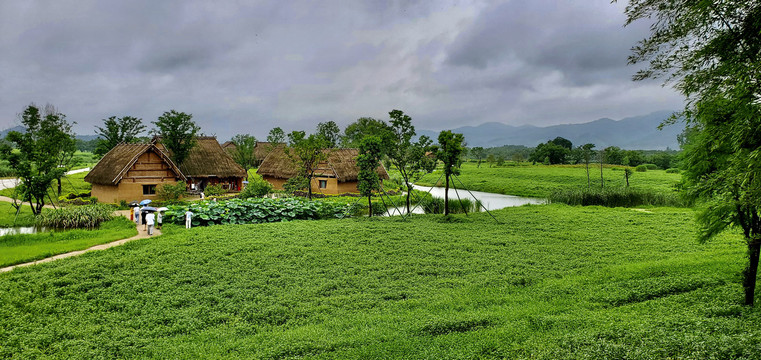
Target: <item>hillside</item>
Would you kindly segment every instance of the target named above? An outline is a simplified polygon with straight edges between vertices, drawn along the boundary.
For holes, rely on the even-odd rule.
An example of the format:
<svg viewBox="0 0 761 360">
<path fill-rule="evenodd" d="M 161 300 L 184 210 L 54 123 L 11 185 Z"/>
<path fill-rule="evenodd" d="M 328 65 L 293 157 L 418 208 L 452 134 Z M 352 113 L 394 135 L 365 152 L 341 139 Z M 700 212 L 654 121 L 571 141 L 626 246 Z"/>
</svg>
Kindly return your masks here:
<svg viewBox="0 0 761 360">
<path fill-rule="evenodd" d="M 666 127 L 662 130 L 658 130 L 658 125 L 672 114 L 672 111 L 661 111 L 646 115 L 626 118 L 619 120 L 605 118 L 581 124 L 568 124 L 540 127 L 527 125 L 521 126 L 513 126 L 500 123 L 487 123 L 477 126 L 466 126 L 451 130 L 464 135 L 468 146 L 496 147 L 504 145 L 514 145 L 535 146 L 539 143 L 547 141 L 559 136 L 569 139 L 576 145 L 587 143 L 592 143 L 599 147 L 616 146 L 626 149 L 640 149 L 662 150 L 668 148 L 678 149 L 677 135 L 682 131 L 683 127 L 679 124 Z M 418 135 L 426 135 L 434 139 L 438 136 L 437 132 L 426 130 L 421 130 Z"/>
</svg>

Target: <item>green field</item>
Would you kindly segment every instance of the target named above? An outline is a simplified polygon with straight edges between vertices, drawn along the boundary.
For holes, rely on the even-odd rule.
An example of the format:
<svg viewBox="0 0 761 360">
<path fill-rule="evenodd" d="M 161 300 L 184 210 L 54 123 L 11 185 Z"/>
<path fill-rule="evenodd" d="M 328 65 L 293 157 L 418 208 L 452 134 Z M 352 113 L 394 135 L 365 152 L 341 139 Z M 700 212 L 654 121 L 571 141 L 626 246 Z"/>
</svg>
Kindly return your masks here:
<svg viewBox="0 0 761 360">
<path fill-rule="evenodd" d="M 132 242 L 117 248 L 0 274 L 0 358 L 267 358 L 447 359 L 472 358 L 696 358 L 757 358 L 761 347 L 761 311 L 743 306 L 739 274 L 746 262 L 740 234 L 726 234 L 707 244 L 696 243 L 692 209 L 655 208 L 647 212 L 616 208 L 549 205 L 512 208 L 494 212 L 502 224 L 497 224 L 485 213 L 455 216 L 449 221 L 434 215 L 415 216 L 406 222 L 398 218 L 310 221 L 184 229 L 168 226 L 163 237 Z"/>
<path fill-rule="evenodd" d="M 35 222 L 34 216 L 28 203 L 25 203 L 20 209 L 18 217 L 16 215 L 17 210 L 12 206 L 10 202 L 6 202 L 0 201 L 0 227 L 12 227 L 17 226 L 24 227 L 33 226 Z"/>
<path fill-rule="evenodd" d="M 137 231 L 133 222 L 121 216 L 110 221 L 104 222 L 98 230 L 86 230 L 82 229 L 21 235 L 9 235 L 0 237 L 0 267 L 38 260 L 55 255 L 88 248 L 92 246 L 122 239 L 137 235 Z"/>
<path fill-rule="evenodd" d="M 487 163 L 478 167 L 473 163 L 464 163 L 459 178 L 468 189 L 472 190 L 520 196 L 535 197 L 547 197 L 555 190 L 563 188 L 582 188 L 587 186 L 586 168 L 582 165 L 531 165 L 527 162 L 523 165 L 496 167 L 489 168 Z M 630 186 L 634 189 L 644 189 L 665 192 L 671 192 L 676 184 L 682 179 L 680 174 L 667 173 L 663 170 L 650 170 L 646 172 L 634 172 L 630 179 Z M 625 187 L 624 173 L 623 168 L 619 166 L 605 166 L 603 170 L 605 186 L 614 187 Z M 440 178 L 442 173 L 440 169 L 423 177 L 417 184 L 431 186 Z M 590 166 L 590 178 L 593 187 L 600 187 L 600 171 L 599 167 Z M 461 187 L 460 183 L 456 181 L 455 186 Z M 439 183 L 442 187 L 443 179 Z"/>
<path fill-rule="evenodd" d="M 91 184 L 84 181 L 84 177 L 86 176 L 87 172 L 68 175 L 62 179 L 62 195 L 65 195 L 69 193 L 73 193 L 78 194 L 84 192 L 91 192 Z M 15 192 L 14 188 L 9 188 L 0 190 L 0 196 L 13 197 Z M 53 189 L 57 189 L 57 183 L 53 182 L 50 193 L 53 194 Z M 55 200 L 56 196 L 52 195 Z M 46 203 L 50 202 L 46 199 Z"/>
</svg>

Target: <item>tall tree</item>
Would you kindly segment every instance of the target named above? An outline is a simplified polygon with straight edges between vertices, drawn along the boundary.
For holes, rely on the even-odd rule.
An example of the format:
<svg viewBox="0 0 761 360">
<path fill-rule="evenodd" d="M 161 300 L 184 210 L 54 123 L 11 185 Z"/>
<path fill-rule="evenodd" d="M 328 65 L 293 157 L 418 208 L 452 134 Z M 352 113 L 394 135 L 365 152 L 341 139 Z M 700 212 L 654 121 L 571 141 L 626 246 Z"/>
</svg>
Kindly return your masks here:
<svg viewBox="0 0 761 360">
<path fill-rule="evenodd" d="M 325 147 L 325 141 L 320 137 L 313 134 L 307 137 L 303 131 L 294 131 L 288 134 L 290 144 L 290 148 L 285 149 L 286 155 L 297 165 L 300 170 L 300 175 L 307 180 L 307 189 L 308 199 L 312 200 L 312 188 L 311 183 L 318 165 L 327 159 L 327 153 L 324 151 Z"/>
<path fill-rule="evenodd" d="M 283 130 L 279 127 L 274 127 L 276 128 L 271 129 L 267 137 L 267 142 L 269 142 L 273 144 L 273 145 L 283 143 L 285 143 L 286 137 L 286 136 Z"/>
<path fill-rule="evenodd" d="M 449 210 L 448 201 L 449 203 L 448 192 L 450 179 L 453 174 L 457 174 L 458 170 L 455 165 L 456 165 L 463 150 L 464 135 L 456 133 L 453 133 L 449 130 L 441 131 L 438 137 L 438 148 L 436 154 L 437 159 L 441 161 L 444 166 L 445 188 L 445 207 L 444 211 L 445 215 L 449 215 Z"/>
<path fill-rule="evenodd" d="M 322 138 L 328 148 L 333 148 L 337 147 L 340 140 L 340 129 L 334 121 L 318 122 L 316 135 Z"/>
<path fill-rule="evenodd" d="M 96 126 L 96 134 L 100 136 L 97 146 L 94 153 L 100 157 L 109 151 L 119 143 L 132 143 L 138 141 L 138 135 L 147 129 L 142 119 L 130 116 L 126 116 L 119 118 L 112 116 L 107 119 L 103 119 L 104 125 L 103 127 Z"/>
<path fill-rule="evenodd" d="M 682 114 L 690 131 L 685 148 L 685 176 L 692 195 L 705 199 L 708 203 L 699 213 L 698 220 L 701 227 L 700 240 L 706 241 L 729 227 L 739 227 L 743 231 L 748 253 L 748 263 L 743 275 L 746 306 L 754 304 L 759 255 L 761 248 L 761 119 L 761 37 L 761 2 L 757 0 L 735 1 L 631 0 L 626 9 L 627 24 L 642 19 L 649 21 L 651 34 L 633 48 L 630 63 L 648 63 L 647 67 L 636 74 L 634 80 L 660 77 L 671 83 L 686 96 L 687 103 Z"/>
<path fill-rule="evenodd" d="M 392 110 L 389 114 L 391 119 L 389 128 L 392 142 L 386 145 L 386 150 L 390 164 L 399 171 L 406 189 L 406 209 L 409 214 L 411 206 L 411 196 L 413 188 L 413 182 L 418 179 L 420 174 L 424 171 L 430 172 L 431 163 L 431 159 L 426 156 L 426 152 L 430 150 L 432 141 L 427 136 L 421 136 L 417 142 L 413 142 L 412 139 L 415 135 L 415 129 L 411 122 L 411 118 L 400 110 Z"/>
<path fill-rule="evenodd" d="M 359 154 L 356 161 L 359 168 L 358 179 L 358 189 L 360 193 L 368 198 L 369 217 L 373 216 L 372 205 L 372 196 L 374 192 L 380 189 L 381 182 L 377 170 L 380 165 L 380 159 L 382 155 L 381 148 L 381 140 L 375 136 L 367 136 L 361 142 L 359 148 Z"/>
<path fill-rule="evenodd" d="M 44 206 L 46 197 L 51 198 L 48 192 L 53 181 L 61 178 L 66 173 L 66 166 L 59 166 L 65 163 L 65 159 L 70 159 L 72 154 L 76 150 L 74 136 L 71 130 L 71 124 L 66 121 L 65 116 L 50 105 L 46 106 L 44 113 L 36 105 L 30 104 L 21 115 L 21 121 L 25 129 L 24 133 L 12 131 L 6 137 L 8 143 L 4 143 L 0 149 L 3 159 L 7 160 L 21 181 L 18 188 L 22 202 L 29 202 L 34 214 L 39 214 Z M 17 150 L 13 149 L 9 143 L 14 145 Z"/>
<path fill-rule="evenodd" d="M 389 126 L 385 121 L 367 117 L 363 117 L 352 123 L 347 126 L 344 131 L 344 135 L 341 141 L 344 148 L 357 148 L 362 140 L 365 136 L 378 136 L 381 140 L 384 154 L 388 153 L 388 148 L 389 144 L 393 143 L 393 134 Z"/>
<path fill-rule="evenodd" d="M 475 147 L 471 149 L 471 153 L 477 160 L 477 168 L 480 168 L 480 165 L 482 160 L 486 154 L 485 148 L 481 147 Z"/>
<path fill-rule="evenodd" d="M 196 143 L 196 136 L 200 128 L 192 119 L 192 114 L 171 110 L 163 113 L 153 124 L 156 126 L 154 133 L 161 138 L 162 144 L 170 151 L 172 159 L 175 163 L 179 165 L 185 160 Z"/>
<path fill-rule="evenodd" d="M 257 142 L 256 138 L 254 136 L 247 134 L 236 134 L 231 140 L 235 145 L 235 149 L 231 153 L 232 157 L 235 161 L 237 163 L 247 171 L 255 166 L 258 160 L 255 154 L 255 149 Z"/>
</svg>

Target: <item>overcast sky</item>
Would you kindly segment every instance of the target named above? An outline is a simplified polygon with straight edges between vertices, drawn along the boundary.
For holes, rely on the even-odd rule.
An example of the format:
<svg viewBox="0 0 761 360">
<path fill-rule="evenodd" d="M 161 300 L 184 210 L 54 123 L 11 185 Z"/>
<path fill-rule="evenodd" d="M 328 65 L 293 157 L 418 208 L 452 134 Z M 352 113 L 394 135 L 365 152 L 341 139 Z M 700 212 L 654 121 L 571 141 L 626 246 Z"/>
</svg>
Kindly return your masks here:
<svg viewBox="0 0 761 360">
<path fill-rule="evenodd" d="M 683 97 L 657 81 L 634 83 L 630 78 L 639 66 L 626 66 L 631 47 L 649 33 L 643 23 L 624 28 L 623 3 L 610 4 L 608 0 L 419 1 L 165 1 L 9 0 L 0 2 L 0 129 L 20 124 L 17 116 L 29 102 L 53 104 L 72 121 L 78 134 L 92 134 L 105 117 L 130 115 L 143 118 L 147 124 L 169 109 L 191 113 L 205 134 L 216 134 L 222 141 L 237 133 L 249 133 L 263 139 L 271 127 L 312 132 L 319 121 L 335 120 L 341 128 L 358 118 L 367 116 L 387 120 L 390 109 L 401 109 L 411 116 L 416 128 L 435 130 L 492 122 L 540 126 L 591 121 L 603 117 L 618 119 L 659 110 L 680 110 Z"/>
</svg>

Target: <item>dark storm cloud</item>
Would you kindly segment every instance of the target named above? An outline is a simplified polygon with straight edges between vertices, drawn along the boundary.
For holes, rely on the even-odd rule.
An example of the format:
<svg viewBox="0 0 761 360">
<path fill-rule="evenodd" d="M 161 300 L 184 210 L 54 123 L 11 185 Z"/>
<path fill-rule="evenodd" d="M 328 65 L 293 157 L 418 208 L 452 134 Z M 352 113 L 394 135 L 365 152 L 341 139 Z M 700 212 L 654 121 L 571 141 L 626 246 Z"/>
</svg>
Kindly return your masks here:
<svg viewBox="0 0 761 360">
<path fill-rule="evenodd" d="M 76 131 L 88 135 L 107 116 L 135 115 L 150 122 L 169 108 L 192 113 L 204 132 L 226 138 L 242 131 L 264 137 L 269 129 L 278 125 L 287 130 L 313 130 L 318 121 L 334 120 L 343 126 L 364 115 L 387 119 L 389 110 L 399 108 L 411 114 L 418 128 L 438 129 L 492 121 L 544 124 L 590 120 L 600 117 L 622 117 L 659 109 L 679 107 L 680 97 L 654 83 L 630 83 L 629 78 L 636 69 L 625 65 L 628 49 L 647 32 L 637 27 L 622 29 L 621 5 L 610 6 L 607 0 L 571 1 L 509 1 L 496 3 L 477 1 L 291 1 L 287 2 L 129 1 L 7 1 L 0 4 L 0 128 L 12 126 L 16 115 L 30 102 L 53 103 L 78 124 Z"/>
</svg>

